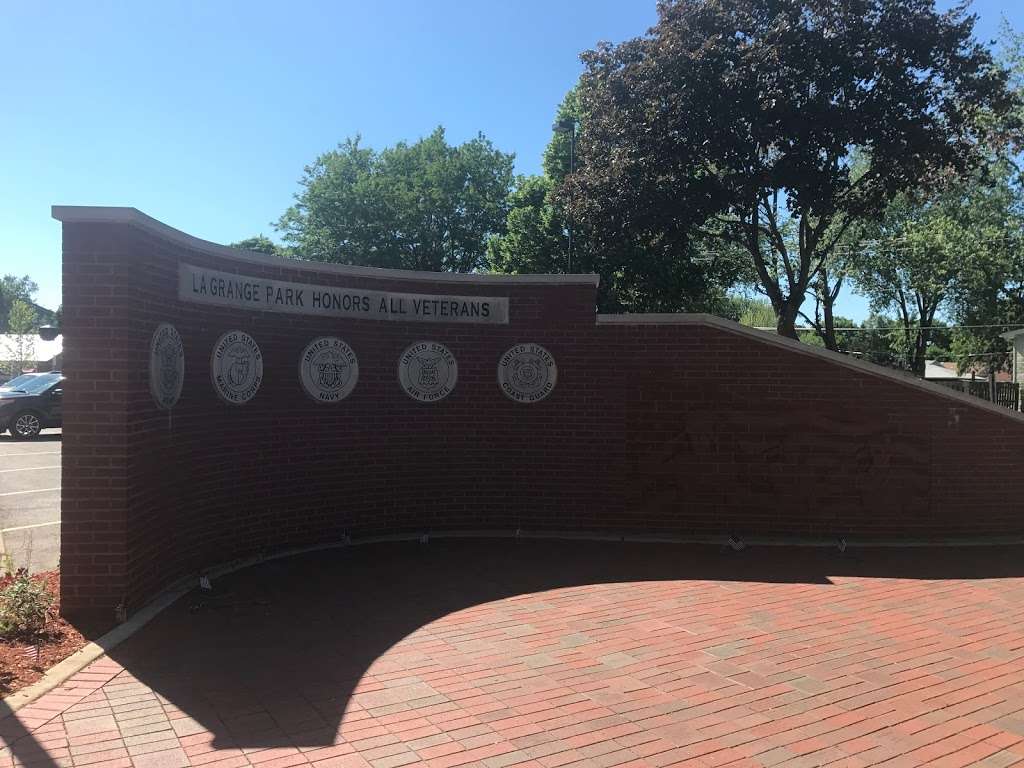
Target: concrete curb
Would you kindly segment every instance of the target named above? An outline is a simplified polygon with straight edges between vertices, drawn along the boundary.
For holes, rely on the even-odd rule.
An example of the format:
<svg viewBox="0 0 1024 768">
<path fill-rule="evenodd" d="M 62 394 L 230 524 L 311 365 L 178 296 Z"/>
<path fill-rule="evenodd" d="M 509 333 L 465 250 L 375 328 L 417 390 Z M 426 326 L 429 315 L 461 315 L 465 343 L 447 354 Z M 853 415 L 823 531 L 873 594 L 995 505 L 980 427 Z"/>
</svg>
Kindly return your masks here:
<svg viewBox="0 0 1024 768">
<path fill-rule="evenodd" d="M 408 533 L 371 536 L 284 550 L 272 554 L 241 559 L 206 569 L 202 573 L 211 578 L 224 576 L 261 563 L 313 552 L 382 543 L 406 541 L 428 543 L 430 539 L 540 539 L 659 544 L 680 544 L 727 547 L 730 543 L 730 536 L 691 536 L 602 532 L 537 531 L 497 529 Z M 137 632 L 161 612 L 194 588 L 199 574 L 181 578 L 123 623 L 47 670 L 41 679 L 0 701 L 0 722 L 62 684 L 69 678 Z M 868 540 L 846 539 L 844 544 L 851 548 L 893 548 L 995 546 L 1024 545 L 1024 538 L 1016 536 L 926 540 Z M 841 539 L 828 537 L 814 538 L 758 537 L 742 538 L 744 546 L 837 547 Z"/>
<path fill-rule="evenodd" d="M 162 611 L 192 588 L 181 588 L 165 592 L 141 609 L 129 619 L 74 653 L 45 672 L 42 678 L 34 683 L 0 700 L 0 721 L 10 716 L 52 690 L 60 686 L 72 676 L 90 664 L 106 655 L 107 651 L 115 647 L 139 630 Z"/>
</svg>

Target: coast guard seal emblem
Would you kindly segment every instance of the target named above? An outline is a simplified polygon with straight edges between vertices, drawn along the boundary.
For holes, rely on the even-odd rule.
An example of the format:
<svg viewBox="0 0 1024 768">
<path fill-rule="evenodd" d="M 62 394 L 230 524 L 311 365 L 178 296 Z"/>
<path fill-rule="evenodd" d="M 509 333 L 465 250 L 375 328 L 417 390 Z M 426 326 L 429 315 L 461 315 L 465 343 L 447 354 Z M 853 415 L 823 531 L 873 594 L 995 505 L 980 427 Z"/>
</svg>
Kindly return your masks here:
<svg viewBox="0 0 1024 768">
<path fill-rule="evenodd" d="M 239 405 L 249 401 L 257 392 L 262 382 L 263 370 L 262 354 L 255 340 L 249 335 L 241 331 L 233 330 L 222 335 L 215 344 L 211 358 L 211 375 L 214 387 L 220 397 L 229 403 Z"/>
<path fill-rule="evenodd" d="M 513 346 L 502 355 L 499 361 L 497 375 L 499 387 L 505 395 L 516 402 L 531 403 L 537 402 L 547 397 L 553 390 L 557 382 L 557 366 L 553 357 L 544 347 L 530 342 Z"/>
<path fill-rule="evenodd" d="M 334 337 L 320 337 L 315 339 L 306 346 L 301 355 L 299 365 L 299 374 L 302 385 L 307 394 L 319 403 L 331 403 L 340 401 L 352 392 L 358 380 L 359 370 L 357 358 L 350 346 L 341 339 Z"/>
<path fill-rule="evenodd" d="M 184 360 L 182 339 L 174 326 L 163 322 L 156 329 L 151 339 L 149 369 L 149 386 L 151 394 L 158 407 L 162 409 L 171 409 L 177 403 L 182 390 L 184 371 Z"/>
<path fill-rule="evenodd" d="M 458 372 L 457 362 L 448 348 L 437 342 L 423 341 L 412 344 L 400 356 L 398 368 L 399 381 L 402 388 L 410 397 L 422 402 L 436 402 L 446 397 L 455 388 Z"/>
</svg>

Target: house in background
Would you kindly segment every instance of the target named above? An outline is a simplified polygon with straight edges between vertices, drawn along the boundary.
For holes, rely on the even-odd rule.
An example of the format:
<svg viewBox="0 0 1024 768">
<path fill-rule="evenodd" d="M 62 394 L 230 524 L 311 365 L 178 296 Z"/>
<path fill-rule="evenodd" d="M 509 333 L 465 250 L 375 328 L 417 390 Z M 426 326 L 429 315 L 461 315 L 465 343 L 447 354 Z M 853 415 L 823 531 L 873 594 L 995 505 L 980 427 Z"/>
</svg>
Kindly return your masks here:
<svg viewBox="0 0 1024 768">
<path fill-rule="evenodd" d="M 977 363 L 960 372 L 956 362 L 926 360 L 924 376 L 927 381 L 978 397 L 1018 411 L 1020 407 L 1019 387 L 1013 382 L 1012 374 L 1008 371 L 997 371 L 991 378 L 987 373 L 985 364 Z"/>
<path fill-rule="evenodd" d="M 947 382 L 989 382 L 989 376 L 984 372 L 984 367 L 980 365 L 967 369 L 958 374 L 958 367 L 956 362 L 930 360 L 926 360 L 924 375 L 926 380 L 941 384 Z M 996 382 L 1010 382 L 1012 378 L 1011 373 L 1006 371 L 997 371 L 995 377 Z"/>
</svg>

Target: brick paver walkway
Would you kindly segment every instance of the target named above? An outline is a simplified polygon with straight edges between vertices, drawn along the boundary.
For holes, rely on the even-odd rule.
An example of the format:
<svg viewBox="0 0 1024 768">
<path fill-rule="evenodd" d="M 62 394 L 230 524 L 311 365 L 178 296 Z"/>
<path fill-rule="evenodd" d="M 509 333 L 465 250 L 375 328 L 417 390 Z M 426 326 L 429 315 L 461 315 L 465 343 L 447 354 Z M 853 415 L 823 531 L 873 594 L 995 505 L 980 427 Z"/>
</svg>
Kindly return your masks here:
<svg viewBox="0 0 1024 768">
<path fill-rule="evenodd" d="M 793 550 L 722 552 L 707 548 L 567 542 L 458 542 L 362 547 L 265 564 L 220 581 L 213 596 L 189 595 L 101 661 L 0 725 L 0 767 L 53 765 L 98 768 L 242 768 L 432 766 L 617 766 L 632 768 L 675 766 L 1024 766 L 1024 559 L 1020 550 L 850 552 Z"/>
</svg>

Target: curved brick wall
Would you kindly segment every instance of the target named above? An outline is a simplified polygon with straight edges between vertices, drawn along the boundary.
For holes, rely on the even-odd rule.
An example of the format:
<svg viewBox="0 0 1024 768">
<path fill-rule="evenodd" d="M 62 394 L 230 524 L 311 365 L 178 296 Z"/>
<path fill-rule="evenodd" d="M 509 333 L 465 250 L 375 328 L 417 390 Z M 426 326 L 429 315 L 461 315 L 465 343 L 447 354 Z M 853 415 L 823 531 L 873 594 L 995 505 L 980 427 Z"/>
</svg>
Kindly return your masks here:
<svg viewBox="0 0 1024 768">
<path fill-rule="evenodd" d="M 132 611 L 174 580 L 234 558 L 363 535 L 450 530 L 605 531 L 656 534 L 885 538 L 939 538 L 1021 534 L 1023 418 L 984 403 L 834 355 L 704 316 L 596 316 L 594 277 L 472 277 L 324 267 L 238 252 L 191 238 L 131 209 L 54 208 L 64 227 L 65 405 L 62 554 L 64 612 L 109 612 L 121 602 Z M 178 299 L 179 269 L 181 264 L 258 278 L 362 290 L 508 298 L 508 324 L 437 323 L 318 317 L 197 304 Z M 324 334 L 341 337 L 359 357 L 359 382 L 341 403 L 322 405 L 303 394 L 298 377 L 298 356 L 309 341 Z M 223 402 L 211 385 L 210 355 L 220 334 L 235 328 L 253 336 L 263 353 L 264 377 L 256 397 L 241 407 Z M 557 360 L 559 383 L 547 399 L 531 404 L 515 403 L 499 391 L 495 373 L 501 353 L 520 341 L 542 344 Z M 418 340 L 442 342 L 458 360 L 458 383 L 450 396 L 430 405 L 413 400 L 399 386 L 396 368 L 401 352 Z M 175 325 L 184 342 L 185 374 L 181 398 L 170 412 L 157 408 L 148 385 L 149 344 L 155 329 L 163 322 Z"/>
</svg>

